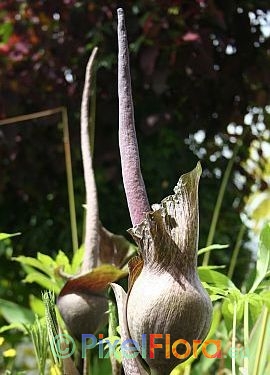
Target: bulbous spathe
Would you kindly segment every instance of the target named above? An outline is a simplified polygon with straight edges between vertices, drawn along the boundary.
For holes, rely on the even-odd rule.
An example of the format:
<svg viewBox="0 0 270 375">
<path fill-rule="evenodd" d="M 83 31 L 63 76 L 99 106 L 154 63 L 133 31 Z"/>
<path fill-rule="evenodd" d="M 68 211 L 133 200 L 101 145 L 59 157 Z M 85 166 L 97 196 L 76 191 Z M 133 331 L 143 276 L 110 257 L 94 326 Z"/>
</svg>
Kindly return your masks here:
<svg viewBox="0 0 270 375">
<path fill-rule="evenodd" d="M 129 264 L 130 272 L 130 279 L 128 295 L 118 284 L 112 284 L 116 297 L 118 308 L 122 342 L 128 338 L 134 340 L 142 347 L 142 335 L 159 334 L 169 334 L 172 342 L 179 339 L 183 339 L 192 344 L 193 340 L 203 340 L 209 330 L 212 312 L 212 307 L 210 299 L 199 280 L 197 273 L 198 226 L 198 185 L 201 172 L 201 167 L 199 162 L 193 171 L 182 176 L 174 190 L 174 194 L 166 198 L 158 205 L 154 205 L 151 211 L 141 172 L 139 154 L 135 130 L 129 66 L 128 45 L 123 10 L 118 8 L 118 84 L 119 106 L 119 143 L 124 186 L 133 227 L 130 232 L 139 247 L 139 256 L 132 259 Z M 156 353 L 155 358 L 150 358 L 149 351 L 143 361 L 140 355 L 136 358 L 123 358 L 124 371 L 126 375 L 143 375 L 152 370 L 161 375 L 168 374 L 181 361 L 172 355 L 166 359 L 164 347 Z"/>
<path fill-rule="evenodd" d="M 174 190 L 175 194 L 164 199 L 160 205 L 154 205 L 155 210 L 147 213 L 144 220 L 130 231 L 138 245 L 143 262 L 143 268 L 131 287 L 126 301 L 126 319 L 130 337 L 142 346 L 142 334 L 149 335 L 155 333 L 164 335 L 169 333 L 171 343 L 181 338 L 185 340 L 192 346 L 194 340 L 204 340 L 211 324 L 212 306 L 209 296 L 203 288 L 198 277 L 196 269 L 197 265 L 198 233 L 198 184 L 201 171 L 199 162 L 197 166 L 193 171 L 182 176 Z M 161 374 L 169 374 L 174 367 L 182 361 L 171 354 L 171 358 L 165 358 L 165 343 L 162 348 L 155 351 L 155 359 L 150 359 L 149 352 L 145 360 L 150 368 Z M 187 348 L 178 347 L 178 353 L 183 354 Z"/>
</svg>

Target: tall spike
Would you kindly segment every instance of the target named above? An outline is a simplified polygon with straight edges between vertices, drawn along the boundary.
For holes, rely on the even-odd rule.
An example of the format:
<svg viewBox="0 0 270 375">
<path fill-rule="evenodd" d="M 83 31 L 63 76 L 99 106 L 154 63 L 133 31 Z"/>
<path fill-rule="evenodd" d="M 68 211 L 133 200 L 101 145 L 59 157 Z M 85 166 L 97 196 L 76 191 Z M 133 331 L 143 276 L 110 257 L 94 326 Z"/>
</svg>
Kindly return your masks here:
<svg viewBox="0 0 270 375">
<path fill-rule="evenodd" d="M 124 15 L 123 9 L 117 9 L 118 17 L 118 85 L 119 107 L 119 143 L 122 169 L 122 173 L 125 191 L 131 219 L 133 226 L 141 222 L 144 218 L 146 212 L 150 211 L 150 207 L 140 167 L 140 161 L 135 128 L 134 119 L 134 113 L 131 88 L 131 82 L 129 64 L 129 57 L 128 46 Z"/>
<path fill-rule="evenodd" d="M 93 50 L 88 62 L 86 70 L 84 87 L 81 106 L 81 148 L 83 164 L 86 195 L 86 218 L 85 241 L 85 252 L 81 271 L 86 272 L 97 266 L 99 243 L 99 221 L 98 204 L 96 187 L 92 162 L 91 149 L 89 135 L 89 102 L 90 88 L 95 57 L 98 49 L 96 46 Z"/>
</svg>

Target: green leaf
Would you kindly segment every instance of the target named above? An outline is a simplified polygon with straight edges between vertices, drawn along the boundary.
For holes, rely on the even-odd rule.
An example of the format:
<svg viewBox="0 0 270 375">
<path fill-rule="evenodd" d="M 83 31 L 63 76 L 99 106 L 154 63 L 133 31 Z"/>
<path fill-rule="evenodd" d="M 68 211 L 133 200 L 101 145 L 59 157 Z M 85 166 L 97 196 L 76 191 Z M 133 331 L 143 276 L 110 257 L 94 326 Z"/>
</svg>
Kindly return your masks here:
<svg viewBox="0 0 270 375">
<path fill-rule="evenodd" d="M 269 359 L 270 337 L 270 314 L 268 308 L 264 308 L 259 317 L 251 332 L 248 346 L 249 352 L 249 374 L 263 375 L 267 374 L 266 368 L 269 364 Z"/>
<path fill-rule="evenodd" d="M 35 321 L 35 317 L 32 311 L 13 302 L 2 299 L 0 299 L 0 314 L 4 317 L 7 322 L 11 324 L 14 323 L 31 324 Z"/>
<path fill-rule="evenodd" d="M 26 332 L 26 330 L 24 324 L 20 323 L 10 323 L 12 324 L 2 326 L 0 329 L 0 333 L 1 333 L 11 330 L 17 329 L 21 331 Z"/>
<path fill-rule="evenodd" d="M 41 319 L 36 318 L 35 323 L 29 328 L 29 332 L 35 349 L 35 352 L 38 365 L 39 373 L 40 375 L 44 375 L 45 373 L 46 362 L 47 358 L 48 342 L 48 333 L 45 318 Z"/>
<path fill-rule="evenodd" d="M 32 270 L 32 266 L 33 267 L 41 271 L 46 273 L 49 277 L 50 276 L 52 275 L 52 271 L 45 266 L 42 262 L 37 259 L 32 257 L 20 256 L 19 257 L 15 257 L 11 259 L 15 261 L 16 261 L 22 264 L 22 265 L 26 265 L 31 266 L 30 270 Z M 28 269 L 26 268 L 25 268 L 26 270 Z"/>
<path fill-rule="evenodd" d="M 201 281 L 205 282 L 208 284 L 212 284 L 217 287 L 222 288 L 233 288 L 237 289 L 231 280 L 225 275 L 219 272 L 215 271 L 211 269 L 207 266 L 200 266 L 202 267 L 198 267 L 198 273 Z"/>
<path fill-rule="evenodd" d="M 71 274 L 76 274 L 79 270 L 80 267 L 82 263 L 84 252 L 84 245 L 82 245 L 75 253 L 72 260 L 71 267 Z"/>
<path fill-rule="evenodd" d="M 269 267 L 270 259 L 270 221 L 269 223 L 265 225 L 265 226 L 261 232 L 260 237 L 259 249 L 258 254 L 256 265 L 256 274 L 255 279 L 252 286 L 250 290 L 250 292 L 254 292 L 266 276 Z"/>
<path fill-rule="evenodd" d="M 228 294 L 229 292 L 230 291 L 226 290 L 212 286 L 204 282 L 202 282 L 202 283 L 204 287 L 210 295 L 211 301 L 214 301 L 225 298 Z"/>
<path fill-rule="evenodd" d="M 16 236 L 21 235 L 21 233 L 19 232 L 13 234 L 1 233 L 0 234 L 0 241 L 3 240 Z"/>
<path fill-rule="evenodd" d="M 31 308 L 32 311 L 40 317 L 44 317 L 45 311 L 45 309 L 44 304 L 42 300 L 38 298 L 33 295 L 30 295 L 29 298 L 29 304 Z"/>
<path fill-rule="evenodd" d="M 270 311 L 270 290 L 265 290 L 261 292 L 260 295 L 261 296 L 263 301 Z"/>
<path fill-rule="evenodd" d="M 230 246 L 228 245 L 213 244 L 211 245 L 210 245 L 206 247 L 199 250 L 198 251 L 198 255 L 200 255 L 213 250 L 221 250 L 225 248 L 227 248 Z"/>
<path fill-rule="evenodd" d="M 49 278 L 43 274 L 39 272 L 34 272 L 28 274 L 26 278 L 23 281 L 27 283 L 31 283 L 35 282 L 37 283 L 44 288 L 55 292 L 57 295 L 60 291 L 60 287 L 53 281 Z"/>
<path fill-rule="evenodd" d="M 264 303 L 262 295 L 260 295 L 253 293 L 249 293 L 245 296 L 248 300 L 249 305 L 249 309 L 251 316 L 252 322 L 256 323 L 255 322 L 260 314 L 262 310 L 263 304 Z"/>
<path fill-rule="evenodd" d="M 42 263 L 45 268 L 46 266 L 47 271 L 51 273 L 53 273 L 53 270 L 58 267 L 57 266 L 56 261 L 55 263 L 54 259 L 47 255 L 46 254 L 38 253 L 37 255 L 37 259 Z"/>
<path fill-rule="evenodd" d="M 61 360 L 57 355 L 58 351 L 57 348 L 57 344 L 55 340 L 55 338 L 59 332 L 59 328 L 55 309 L 55 297 L 54 293 L 49 291 L 49 292 L 45 291 L 42 296 L 43 301 L 45 309 L 46 324 L 47 328 L 49 341 L 50 345 L 51 353 L 53 357 L 54 361 L 54 363 L 58 365 L 59 367 L 61 364 Z"/>
<path fill-rule="evenodd" d="M 71 268 L 68 257 L 66 256 L 64 252 L 60 250 L 57 255 L 55 261 L 57 265 L 58 266 L 62 267 L 64 271 L 65 272 L 69 274 L 71 273 Z"/>
<path fill-rule="evenodd" d="M 242 317 L 243 317 L 244 307 L 244 303 L 246 296 L 241 293 L 238 289 L 234 288 L 230 288 L 229 291 L 228 295 L 225 299 L 222 305 L 222 314 L 224 318 L 227 329 L 229 330 L 231 329 L 233 324 L 234 305 L 235 301 L 237 304 L 236 315 L 237 321 L 241 321 Z"/>
</svg>

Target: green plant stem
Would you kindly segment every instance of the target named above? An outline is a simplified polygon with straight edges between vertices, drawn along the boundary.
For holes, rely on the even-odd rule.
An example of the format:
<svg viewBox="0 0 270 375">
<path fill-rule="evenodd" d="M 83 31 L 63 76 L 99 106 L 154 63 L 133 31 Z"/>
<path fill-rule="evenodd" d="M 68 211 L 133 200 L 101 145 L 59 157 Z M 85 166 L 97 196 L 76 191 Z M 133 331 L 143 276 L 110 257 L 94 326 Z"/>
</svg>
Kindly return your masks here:
<svg viewBox="0 0 270 375">
<path fill-rule="evenodd" d="M 233 319 L 233 323 L 232 340 L 232 375 L 236 375 L 236 319 L 237 307 L 237 303 L 235 300 L 234 304 Z"/>
<path fill-rule="evenodd" d="M 208 238 L 207 237 L 206 247 L 210 246 L 213 242 L 218 219 L 226 188 L 228 184 L 229 179 L 232 169 L 234 163 L 240 147 L 242 143 L 242 141 L 238 141 L 234 149 L 232 157 L 228 163 L 222 180 L 218 194 L 217 200 L 215 206 L 209 231 Z M 202 265 L 207 267 L 209 260 L 210 256 L 210 252 L 206 252 L 204 256 Z"/>
<path fill-rule="evenodd" d="M 69 201 L 70 219 L 71 230 L 73 250 L 74 255 L 78 248 L 78 242 L 77 225 L 76 216 L 75 201 L 74 192 L 73 179 L 71 159 L 70 141 L 69 137 L 68 120 L 67 110 L 64 106 L 62 109 L 63 135 L 63 139 L 65 152 L 65 158 L 67 178 L 68 197 Z"/>
<path fill-rule="evenodd" d="M 244 224 L 242 224 L 239 231 L 236 241 L 236 242 L 232 255 L 228 272 L 228 277 L 231 278 L 232 278 L 235 268 L 239 252 L 242 242 L 244 234 L 245 234 L 246 228 Z"/>
<path fill-rule="evenodd" d="M 245 369 L 247 374 L 249 373 L 248 368 L 249 363 L 248 359 L 249 353 L 248 345 L 249 339 L 249 306 L 248 299 L 246 299 L 244 305 L 244 367 Z"/>
<path fill-rule="evenodd" d="M 262 324 L 261 329 L 261 333 L 258 344 L 255 358 L 255 362 L 253 370 L 253 375 L 258 375 L 259 373 L 259 368 L 261 357 L 262 349 L 265 337 L 266 332 L 266 328 L 269 312 L 269 310 L 264 306 L 262 314 L 263 314 Z"/>
<path fill-rule="evenodd" d="M 189 366 L 186 366 L 184 370 L 184 374 L 182 375 L 190 375 L 191 369 L 191 365 L 187 365 Z"/>
</svg>

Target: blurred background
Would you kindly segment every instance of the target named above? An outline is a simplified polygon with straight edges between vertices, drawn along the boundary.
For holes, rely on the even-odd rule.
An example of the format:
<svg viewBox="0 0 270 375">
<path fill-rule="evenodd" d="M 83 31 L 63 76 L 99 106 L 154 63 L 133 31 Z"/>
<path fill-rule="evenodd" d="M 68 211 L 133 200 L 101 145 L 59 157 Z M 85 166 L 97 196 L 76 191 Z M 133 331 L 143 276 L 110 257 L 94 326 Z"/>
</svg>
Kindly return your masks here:
<svg viewBox="0 0 270 375">
<path fill-rule="evenodd" d="M 126 231 L 131 225 L 122 184 L 118 143 L 118 125 L 116 9 L 120 6 L 124 8 L 128 33 L 135 116 L 142 169 L 150 201 L 154 203 L 171 193 L 181 174 L 191 170 L 199 159 L 202 163 L 203 173 L 200 185 L 200 247 L 204 247 L 209 240 L 209 231 L 222 179 L 224 194 L 221 200 L 221 209 L 211 242 L 230 245 L 226 251 L 213 253 L 210 264 L 228 264 L 237 240 L 242 247 L 234 275 L 236 286 L 252 271 L 257 234 L 270 214 L 270 1 L 250 0 L 133 1 L 17 0 L 1 0 L 0 8 L 0 119 L 66 106 L 68 113 L 74 187 L 79 244 L 82 240 L 85 195 L 80 148 L 80 104 L 87 61 L 94 46 L 99 46 L 97 78 L 96 121 L 94 164 L 99 200 L 100 217 L 105 227 L 113 232 L 126 235 Z M 48 117 L 0 126 L 0 232 L 23 233 L 13 239 L 13 249 L 0 249 L 0 272 L 9 278 L 1 285 L 0 296 L 22 302 L 27 298 L 25 288 L 17 280 L 20 266 L 9 261 L 12 254 L 34 256 L 39 251 L 52 255 L 61 249 L 71 257 L 72 247 L 63 138 L 63 126 L 61 116 L 56 114 Z M 13 279 L 17 288 L 7 288 Z"/>
</svg>

